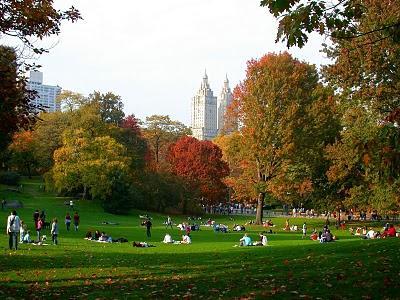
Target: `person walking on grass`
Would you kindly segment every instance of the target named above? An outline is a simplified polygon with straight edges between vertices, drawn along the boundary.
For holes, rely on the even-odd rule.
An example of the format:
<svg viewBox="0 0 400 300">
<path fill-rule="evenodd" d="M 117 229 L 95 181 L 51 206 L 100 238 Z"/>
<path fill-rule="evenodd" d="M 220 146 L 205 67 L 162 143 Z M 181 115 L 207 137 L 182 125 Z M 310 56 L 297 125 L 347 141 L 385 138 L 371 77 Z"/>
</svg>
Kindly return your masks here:
<svg viewBox="0 0 400 300">
<path fill-rule="evenodd" d="M 166 228 L 167 230 L 168 226 L 172 227 L 170 228 L 173 229 L 172 226 L 172 220 L 170 216 L 168 216 L 165 225 L 166 223 Z"/>
<path fill-rule="evenodd" d="M 77 212 L 76 211 L 73 217 L 74 221 L 74 222 L 75 231 L 78 231 L 79 226 L 80 222 L 80 218 Z"/>
<path fill-rule="evenodd" d="M 41 238 L 40 237 L 42 228 L 44 224 L 41 218 L 39 217 L 36 223 L 37 240 L 37 242 L 41 242 Z"/>
<path fill-rule="evenodd" d="M 71 219 L 70 213 L 68 212 L 67 211 L 65 218 L 65 222 L 67 231 L 70 231 Z"/>
<path fill-rule="evenodd" d="M 58 239 L 57 239 L 59 231 L 58 222 L 57 218 L 54 218 L 52 223 L 51 228 L 52 241 L 54 245 L 57 245 L 58 243 Z"/>
<path fill-rule="evenodd" d="M 36 229 L 37 227 L 37 223 L 40 216 L 39 210 L 37 209 L 36 209 L 33 215 L 34 225 Z"/>
<path fill-rule="evenodd" d="M 304 222 L 302 228 L 302 239 L 306 238 L 307 233 L 307 229 L 306 222 Z"/>
<path fill-rule="evenodd" d="M 18 244 L 18 239 L 17 241 L 19 230 L 20 232 L 20 219 L 17 214 L 15 210 L 13 210 L 7 220 L 7 230 L 6 230 L 9 237 L 9 248 L 10 250 L 14 249 L 17 250 Z"/>
<path fill-rule="evenodd" d="M 151 231 L 152 223 L 150 219 L 147 219 L 145 223 L 146 229 L 146 233 L 148 238 L 152 237 L 151 236 Z"/>
</svg>

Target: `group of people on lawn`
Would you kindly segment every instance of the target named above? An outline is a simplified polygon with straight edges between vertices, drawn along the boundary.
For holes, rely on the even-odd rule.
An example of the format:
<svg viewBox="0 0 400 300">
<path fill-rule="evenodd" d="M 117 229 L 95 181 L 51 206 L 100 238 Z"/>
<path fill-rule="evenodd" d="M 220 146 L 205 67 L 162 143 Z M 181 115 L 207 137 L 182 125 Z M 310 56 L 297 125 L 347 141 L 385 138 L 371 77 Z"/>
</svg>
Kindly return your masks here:
<svg viewBox="0 0 400 300">
<path fill-rule="evenodd" d="M 393 224 L 386 223 L 383 229 L 382 233 L 379 231 L 374 231 L 373 228 L 369 228 L 368 231 L 366 226 L 362 227 L 358 227 L 355 229 L 352 227 L 348 228 L 351 235 L 361 236 L 365 239 L 375 239 L 400 236 L 399 235 L 399 233 L 397 233 L 395 228 Z"/>
<path fill-rule="evenodd" d="M 33 219 L 36 232 L 36 239 L 32 240 L 30 233 L 24 221 L 20 219 L 15 210 L 13 210 L 7 220 L 7 233 L 9 236 L 9 245 L 10 249 L 17 249 L 19 243 L 34 243 L 38 244 L 43 243 L 42 229 L 47 225 L 51 227 L 50 230 L 53 244 L 57 245 L 58 241 L 59 227 L 57 218 L 54 218 L 51 223 L 46 223 L 46 215 L 43 209 L 40 213 L 38 209 L 33 213 Z M 393 224 L 386 223 L 382 233 L 366 227 L 350 228 L 351 235 L 359 235 L 366 239 L 371 239 L 391 237 L 399 236 Z M 192 240 L 191 236 L 192 226 L 182 223 L 179 228 L 185 232 L 182 236 L 182 240 L 173 240 L 171 235 L 168 232 L 163 239 L 163 243 L 170 244 L 191 244 Z M 314 229 L 310 236 L 310 240 L 317 240 L 322 243 L 334 241 L 336 238 L 331 232 L 327 223 L 322 230 L 318 232 Z M 239 246 L 265 246 L 269 243 L 266 236 L 264 232 L 259 234 L 259 241 L 253 242 L 250 236 L 246 232 L 239 242 Z M 114 242 L 112 238 L 104 232 L 97 230 L 93 233 L 90 231 L 87 233 L 85 239 L 103 242 Z M 66 230 L 70 231 L 70 225 L 73 221 L 75 231 L 79 229 L 80 217 L 76 211 L 73 216 L 67 213 L 65 217 Z M 151 230 L 152 224 L 150 216 L 146 215 L 145 221 L 142 223 L 146 228 L 147 237 L 151 238 Z M 218 231 L 215 222 L 209 220 L 208 223 L 217 231 L 227 232 L 229 228 L 225 225 L 218 224 Z M 144 242 L 134 242 L 134 247 L 145 247 L 152 246 Z M 245 231 L 244 226 L 235 224 L 233 228 L 234 231 Z M 305 221 L 302 227 L 303 238 L 307 237 L 307 226 Z M 287 219 L 283 230 L 293 231 L 289 223 L 289 219 Z M 163 223 L 172 229 L 172 219 L 168 216 L 167 221 Z M 274 226 L 270 220 L 263 225 L 269 227 Z M 125 238 L 120 241 L 127 241 Z M 18 233 L 20 236 L 18 242 Z"/>
<path fill-rule="evenodd" d="M 36 210 L 33 215 L 35 229 L 37 234 L 37 240 L 32 240 L 30 233 L 25 222 L 19 218 L 16 210 L 13 210 L 7 219 L 7 225 L 6 230 L 9 237 L 9 250 L 15 249 L 16 251 L 18 248 L 18 243 L 28 243 L 41 244 L 46 240 L 45 236 L 41 236 L 41 232 L 44 226 L 46 216 L 43 210 L 40 214 L 38 209 Z M 53 244 L 58 245 L 58 239 L 57 239 L 59 231 L 58 222 L 57 217 L 52 220 L 50 232 L 52 236 L 52 240 Z M 18 242 L 18 234 L 20 235 Z"/>
<path fill-rule="evenodd" d="M 53 218 L 51 222 L 46 222 L 46 214 L 43 209 L 40 213 L 39 209 L 36 209 L 33 214 L 33 218 L 34 226 L 36 233 L 36 238 L 31 237 L 31 233 L 28 229 L 27 225 L 24 221 L 20 219 L 16 211 L 17 210 L 13 210 L 7 219 L 7 233 L 9 236 L 9 248 L 17 250 L 18 246 L 18 243 L 30 243 L 42 245 L 47 239 L 46 235 L 43 234 L 43 230 L 47 228 L 50 229 L 51 238 L 54 245 L 58 245 L 59 226 L 57 218 Z M 72 218 L 69 213 L 66 214 L 65 221 L 66 227 L 68 232 L 70 229 L 70 225 L 73 218 L 75 230 L 76 232 L 78 229 L 80 220 L 79 216 L 76 211 Z M 18 233 L 19 235 L 19 242 L 18 239 Z"/>
</svg>

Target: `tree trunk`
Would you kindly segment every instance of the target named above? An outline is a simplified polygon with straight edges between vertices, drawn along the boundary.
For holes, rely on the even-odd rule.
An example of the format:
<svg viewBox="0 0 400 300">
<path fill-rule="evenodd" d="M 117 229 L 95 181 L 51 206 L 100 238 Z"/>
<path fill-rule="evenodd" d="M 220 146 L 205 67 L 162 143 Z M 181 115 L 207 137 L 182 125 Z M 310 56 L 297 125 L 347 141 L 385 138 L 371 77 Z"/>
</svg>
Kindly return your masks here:
<svg viewBox="0 0 400 300">
<path fill-rule="evenodd" d="M 257 202 L 256 219 L 255 224 L 258 225 L 262 225 L 263 211 L 263 206 L 264 202 L 265 194 L 264 192 L 260 192 L 259 195 Z"/>
<path fill-rule="evenodd" d="M 31 164 L 27 163 L 26 166 L 28 173 L 28 178 L 31 179 L 32 179 L 32 177 L 30 165 Z"/>
<path fill-rule="evenodd" d="M 87 187 L 88 186 L 84 185 L 84 190 L 82 196 L 82 200 L 86 199 L 87 193 Z"/>
<path fill-rule="evenodd" d="M 187 212 L 187 201 L 184 195 L 181 194 L 182 208 L 182 214 L 186 214 Z"/>
</svg>

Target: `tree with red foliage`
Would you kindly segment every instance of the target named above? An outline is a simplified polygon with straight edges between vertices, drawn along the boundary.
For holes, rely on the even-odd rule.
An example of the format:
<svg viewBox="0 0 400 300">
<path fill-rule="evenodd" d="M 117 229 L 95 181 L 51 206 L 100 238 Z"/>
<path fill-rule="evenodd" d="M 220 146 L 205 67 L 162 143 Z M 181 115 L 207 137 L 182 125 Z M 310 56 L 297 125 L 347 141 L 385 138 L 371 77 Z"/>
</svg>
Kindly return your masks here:
<svg viewBox="0 0 400 300">
<path fill-rule="evenodd" d="M 182 178 L 189 189 L 197 194 L 196 196 L 200 197 L 210 202 L 214 202 L 221 201 L 225 196 L 227 189 L 222 179 L 229 174 L 229 168 L 226 162 L 222 161 L 222 151 L 218 146 L 209 141 L 200 141 L 192 137 L 186 136 L 181 138 L 169 147 L 169 151 L 167 159 L 170 164 L 172 173 Z M 183 201 L 183 211 L 185 211 L 186 201 Z"/>
<path fill-rule="evenodd" d="M 132 114 L 127 116 L 121 121 L 120 127 L 127 129 L 129 129 L 133 132 L 140 136 L 142 135 L 140 125 L 140 120 L 137 118 L 136 118 L 134 114 Z"/>
</svg>

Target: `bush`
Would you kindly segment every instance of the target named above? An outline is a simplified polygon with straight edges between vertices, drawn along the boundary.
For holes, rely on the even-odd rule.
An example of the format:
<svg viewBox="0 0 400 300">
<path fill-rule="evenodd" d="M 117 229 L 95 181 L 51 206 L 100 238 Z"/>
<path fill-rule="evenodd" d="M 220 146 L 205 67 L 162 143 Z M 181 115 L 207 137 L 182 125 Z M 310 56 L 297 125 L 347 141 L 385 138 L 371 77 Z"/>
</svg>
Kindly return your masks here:
<svg viewBox="0 0 400 300">
<path fill-rule="evenodd" d="M 18 185 L 20 179 L 20 175 L 18 173 L 9 171 L 3 171 L 5 172 L 0 172 L 0 183 L 3 184 L 7 185 L 14 186 Z"/>
</svg>

